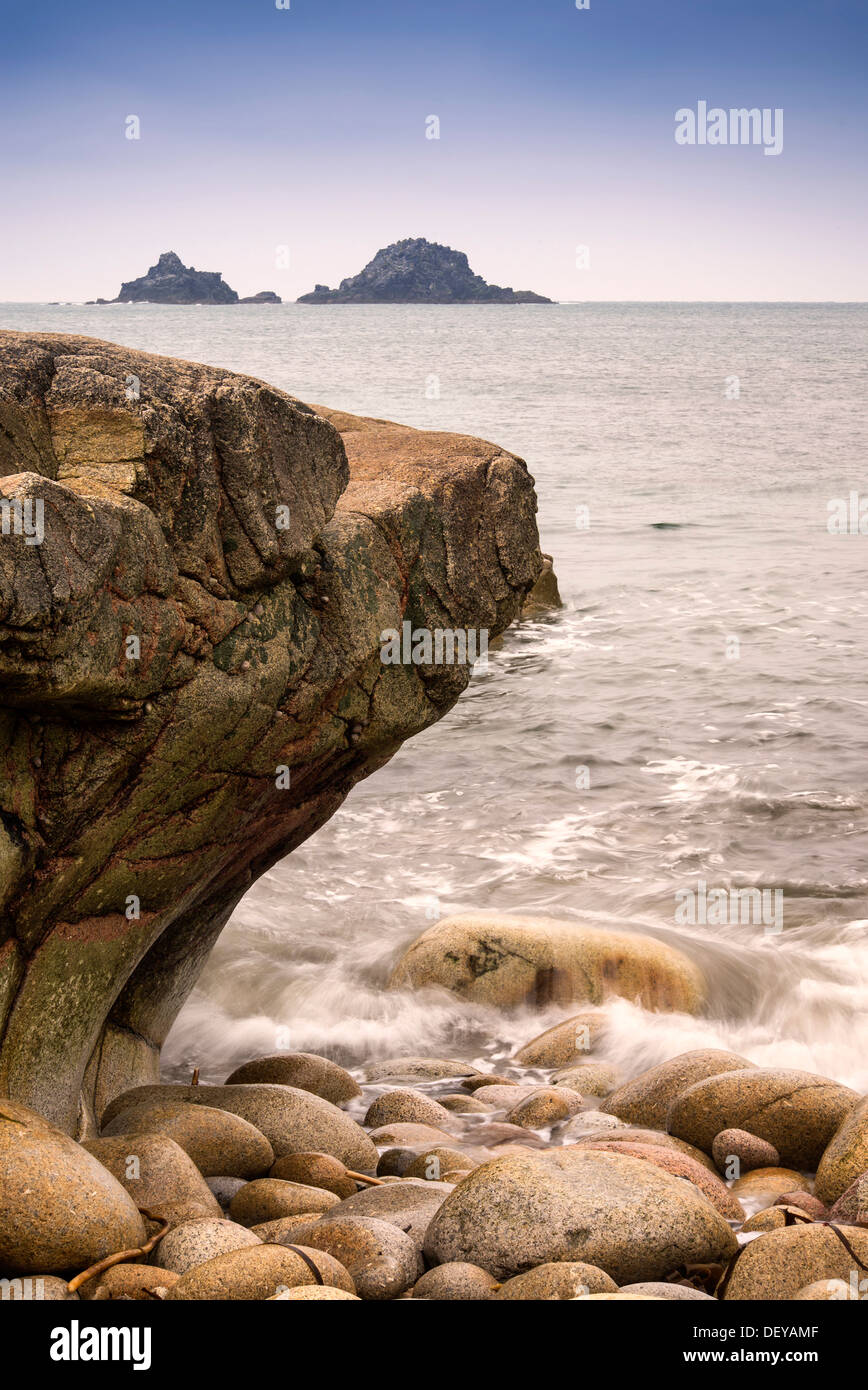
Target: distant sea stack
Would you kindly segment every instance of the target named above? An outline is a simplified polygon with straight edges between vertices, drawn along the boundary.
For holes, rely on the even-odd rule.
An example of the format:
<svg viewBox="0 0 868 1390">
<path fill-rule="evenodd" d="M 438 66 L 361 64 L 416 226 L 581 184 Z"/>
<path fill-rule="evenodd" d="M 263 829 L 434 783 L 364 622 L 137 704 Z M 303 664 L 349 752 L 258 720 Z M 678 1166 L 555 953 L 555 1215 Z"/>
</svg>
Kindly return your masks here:
<svg viewBox="0 0 868 1390">
<path fill-rule="evenodd" d="M 274 291 L 261 291 L 254 295 L 241 298 L 238 302 L 242 304 L 281 304 L 282 300 Z"/>
<path fill-rule="evenodd" d="M 185 266 L 177 254 L 171 251 L 161 254 L 156 264 L 142 277 L 123 284 L 115 301 L 96 300 L 90 301 L 98 304 L 113 303 L 147 303 L 169 305 L 224 305 L 242 303 L 282 303 L 280 299 L 273 291 L 261 291 L 256 295 L 240 300 L 237 292 L 224 281 L 220 272 L 197 271 L 193 266 Z"/>
<path fill-rule="evenodd" d="M 400 303 L 461 304 L 484 303 L 509 304 L 551 304 L 552 300 L 530 291 L 519 291 L 490 284 L 471 271 L 466 254 L 421 238 L 409 238 L 381 249 L 358 275 L 342 281 L 338 290 L 318 284 L 313 292 L 301 297 L 297 302 L 303 304 L 345 304 Z"/>
</svg>

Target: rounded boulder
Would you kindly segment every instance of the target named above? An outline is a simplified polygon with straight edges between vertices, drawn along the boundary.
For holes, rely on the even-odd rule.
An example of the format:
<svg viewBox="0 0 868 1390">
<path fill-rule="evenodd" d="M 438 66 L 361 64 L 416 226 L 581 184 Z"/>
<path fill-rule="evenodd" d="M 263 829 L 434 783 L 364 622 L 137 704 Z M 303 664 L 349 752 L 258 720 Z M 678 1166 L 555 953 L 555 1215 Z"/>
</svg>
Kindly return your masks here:
<svg viewBox="0 0 868 1390">
<path fill-rule="evenodd" d="M 776 1147 L 782 1163 L 798 1169 L 815 1170 L 830 1140 L 859 1099 L 854 1091 L 827 1078 L 796 1070 L 750 1068 L 712 1076 L 689 1087 L 674 1100 L 669 1112 L 668 1128 L 671 1133 L 710 1153 L 717 1133 L 730 1128 L 745 1129 Z"/>
<path fill-rule="evenodd" d="M 536 1265 L 557 1261 L 585 1262 L 603 1270 L 618 1283 L 660 1279 L 685 1263 L 711 1263 L 728 1259 L 738 1247 L 730 1226 L 694 1186 L 639 1158 L 580 1147 L 527 1154 L 509 1154 L 472 1171 L 443 1203 L 429 1224 L 424 1253 L 433 1262 L 465 1260 L 479 1265 L 498 1277 L 510 1277 Z"/>
<path fill-rule="evenodd" d="M 226 1080 L 225 1085 L 261 1083 L 287 1085 L 317 1095 L 334 1104 L 339 1105 L 360 1095 L 361 1089 L 350 1073 L 329 1059 L 314 1054 L 288 1052 L 265 1055 L 251 1060 L 236 1069 Z"/>
<path fill-rule="evenodd" d="M 204 1177 L 226 1176 L 244 1179 L 256 1178 L 267 1172 L 274 1161 L 272 1146 L 264 1135 L 253 1125 L 239 1116 L 212 1106 L 166 1102 L 136 1106 L 118 1113 L 102 1132 L 103 1136 L 163 1134 L 174 1140 L 190 1157 Z"/>
<path fill-rule="evenodd" d="M 5 1099 L 0 1100 L 0 1269 L 5 1275 L 54 1274 L 83 1269 L 122 1249 L 140 1247 L 146 1239 L 144 1222 L 128 1192 L 105 1165 L 78 1143 L 21 1104 Z"/>
<path fill-rule="evenodd" d="M 472 1002 L 502 1007 L 539 1006 L 575 1001 L 599 1004 L 612 995 L 626 998 L 650 1009 L 696 1013 L 704 1002 L 706 987 L 702 971 L 682 952 L 652 937 L 613 931 L 554 919 L 481 913 L 448 918 L 431 927 L 412 944 L 397 965 L 388 984 L 392 989 L 440 986 Z"/>
</svg>

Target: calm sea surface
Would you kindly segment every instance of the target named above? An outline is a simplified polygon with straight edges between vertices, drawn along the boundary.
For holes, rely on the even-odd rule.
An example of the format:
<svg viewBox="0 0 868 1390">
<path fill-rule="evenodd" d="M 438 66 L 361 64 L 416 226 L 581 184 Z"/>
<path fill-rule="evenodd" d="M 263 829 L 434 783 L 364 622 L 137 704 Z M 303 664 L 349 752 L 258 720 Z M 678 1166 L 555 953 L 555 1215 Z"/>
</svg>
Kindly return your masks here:
<svg viewBox="0 0 868 1390">
<path fill-rule="evenodd" d="M 732 1046 L 756 1062 L 809 1068 L 868 1090 L 868 536 L 829 534 L 829 502 L 868 492 L 866 429 L 868 305 L 610 305 L 542 307 L 160 307 L 0 306 L 0 327 L 84 334 L 250 372 L 306 400 L 421 426 L 482 434 L 524 457 L 536 479 L 543 548 L 554 555 L 566 609 L 513 629 L 448 718 L 404 747 L 390 765 L 356 788 L 333 821 L 252 889 L 227 928 L 166 1046 L 169 1071 L 196 1063 L 217 1080 L 237 1061 L 278 1045 L 329 1052 L 347 1063 L 407 1052 L 497 1059 L 568 1011 L 501 1015 L 439 995 L 386 993 L 383 984 L 402 949 L 438 917 L 463 910 L 527 911 L 640 930 L 679 944 L 705 967 L 713 988 L 708 1018 L 649 1015 L 623 1002 L 613 1003 L 607 1054 L 632 1072 L 694 1046 Z M 676 897 L 703 882 L 711 887 L 754 886 L 780 893 L 783 929 L 676 922 Z"/>
</svg>

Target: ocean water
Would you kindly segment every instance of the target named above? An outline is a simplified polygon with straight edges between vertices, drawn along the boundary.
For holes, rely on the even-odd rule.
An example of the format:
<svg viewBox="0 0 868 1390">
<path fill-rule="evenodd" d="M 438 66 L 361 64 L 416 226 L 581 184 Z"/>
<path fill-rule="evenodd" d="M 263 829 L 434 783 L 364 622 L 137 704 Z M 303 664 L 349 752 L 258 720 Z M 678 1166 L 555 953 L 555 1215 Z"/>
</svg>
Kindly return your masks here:
<svg viewBox="0 0 868 1390">
<path fill-rule="evenodd" d="M 566 608 L 512 629 L 452 713 L 357 788 L 325 828 L 256 884 L 234 914 L 166 1045 L 170 1075 L 199 1064 L 206 1079 L 221 1079 L 239 1060 L 279 1046 L 325 1052 L 350 1065 L 407 1052 L 496 1061 L 574 1008 L 498 1013 L 437 993 L 386 992 L 384 984 L 401 951 L 435 919 L 460 911 L 530 912 L 649 933 L 678 945 L 705 968 L 712 989 L 706 1017 L 655 1014 L 615 1001 L 604 1053 L 631 1074 L 690 1047 L 733 1047 L 757 1063 L 808 1068 L 868 1090 L 868 599 L 865 581 L 868 535 L 829 533 L 829 504 L 868 491 L 866 432 L 868 305 L 593 304 L 546 307 L 313 307 L 1 306 L 2 327 L 80 333 L 253 373 L 309 402 L 492 438 L 526 459 L 536 479 L 543 548 L 553 555 Z M 675 905 L 702 881 L 710 888 L 754 886 L 780 894 L 781 928 L 679 922 Z"/>
</svg>

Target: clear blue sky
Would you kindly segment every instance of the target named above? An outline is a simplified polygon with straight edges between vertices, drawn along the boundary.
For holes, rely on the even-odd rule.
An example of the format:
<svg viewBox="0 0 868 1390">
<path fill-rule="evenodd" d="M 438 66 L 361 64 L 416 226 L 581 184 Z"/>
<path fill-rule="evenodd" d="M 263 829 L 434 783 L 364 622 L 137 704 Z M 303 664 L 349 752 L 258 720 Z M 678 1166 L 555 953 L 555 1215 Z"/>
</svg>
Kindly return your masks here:
<svg viewBox="0 0 868 1390">
<path fill-rule="evenodd" d="M 569 0 L 298 0 L 279 11 L 272 0 L 166 0 L 15 3 L 3 0 L 0 96 L 4 209 L 0 227 L 0 300 L 109 298 L 169 248 L 200 268 L 220 270 L 241 294 L 273 287 L 286 299 L 356 272 L 381 245 L 419 234 L 468 251 L 473 267 L 490 280 L 567 299 L 867 299 L 868 5 L 863 0 L 594 0 L 585 12 Z M 683 147 L 674 142 L 674 112 L 702 100 L 721 107 L 784 108 L 784 149 L 776 159 L 756 147 Z M 141 140 L 124 138 L 129 115 L 141 119 Z M 440 141 L 424 138 L 429 115 L 441 119 Z M 276 268 L 275 247 L 290 247 L 290 269 Z M 589 246 L 590 268 L 576 269 L 578 245 Z"/>
</svg>

